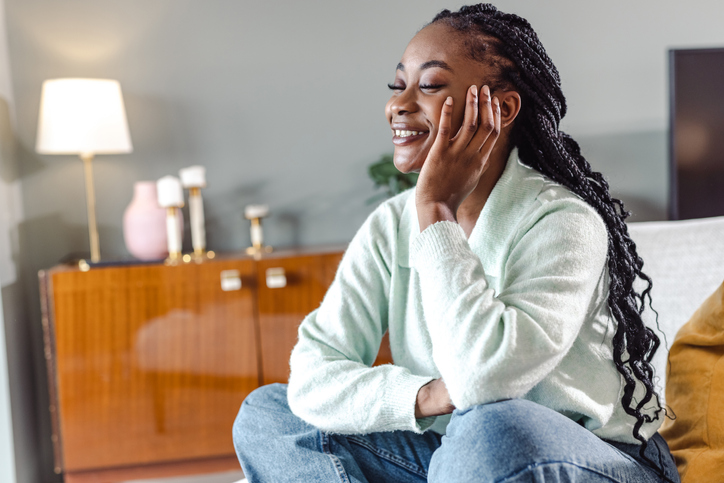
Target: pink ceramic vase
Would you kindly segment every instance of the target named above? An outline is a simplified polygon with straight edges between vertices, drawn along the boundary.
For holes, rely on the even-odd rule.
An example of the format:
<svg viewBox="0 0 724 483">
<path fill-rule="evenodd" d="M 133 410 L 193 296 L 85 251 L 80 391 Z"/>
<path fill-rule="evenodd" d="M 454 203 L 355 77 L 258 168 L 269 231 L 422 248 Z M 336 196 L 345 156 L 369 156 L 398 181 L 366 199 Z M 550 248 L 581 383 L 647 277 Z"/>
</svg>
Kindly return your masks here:
<svg viewBox="0 0 724 483">
<path fill-rule="evenodd" d="M 158 205 L 157 196 L 156 181 L 141 181 L 134 184 L 134 195 L 132 201 L 125 210 L 123 224 L 125 244 L 129 252 L 135 257 L 141 260 L 151 260 L 164 259 L 168 253 L 166 229 L 166 210 Z"/>
</svg>

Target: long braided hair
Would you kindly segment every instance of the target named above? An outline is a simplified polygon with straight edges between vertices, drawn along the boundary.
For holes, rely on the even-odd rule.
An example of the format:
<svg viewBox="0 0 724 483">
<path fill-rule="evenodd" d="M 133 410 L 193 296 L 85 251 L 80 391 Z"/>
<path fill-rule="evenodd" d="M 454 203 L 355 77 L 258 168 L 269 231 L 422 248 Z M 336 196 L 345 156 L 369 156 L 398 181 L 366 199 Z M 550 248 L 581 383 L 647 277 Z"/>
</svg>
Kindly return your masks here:
<svg viewBox="0 0 724 483">
<path fill-rule="evenodd" d="M 653 382 L 652 358 L 659 345 L 659 337 L 644 324 L 641 317 L 647 297 L 650 305 L 651 279 L 642 272 L 643 263 L 624 223 L 629 214 L 621 201 L 611 196 L 608 183 L 600 173 L 594 171 L 581 153 L 580 147 L 570 136 L 559 130 L 559 124 L 567 109 L 558 72 L 529 23 L 521 17 L 501 12 L 488 3 L 462 7 L 458 12 L 443 10 L 430 23 L 442 23 L 466 35 L 464 46 L 469 56 L 491 66 L 499 86 L 491 85 L 491 91 L 499 87 L 512 87 L 521 95 L 522 105 L 511 134 L 511 144 L 517 147 L 521 161 L 569 189 L 593 207 L 605 221 L 608 234 L 608 265 L 610 280 L 608 306 L 617 323 L 613 342 L 614 362 L 624 381 L 622 401 L 624 410 L 636 419 L 632 436 L 642 443 L 640 453 L 643 458 L 647 442 L 639 430 L 643 425 L 658 419 L 663 409 L 659 406 Z M 638 277 L 645 281 L 646 287 L 640 294 L 633 289 L 633 282 Z M 638 380 L 644 385 L 645 393 L 642 397 L 634 396 Z M 657 408 L 652 414 L 644 408 L 653 401 Z"/>
</svg>

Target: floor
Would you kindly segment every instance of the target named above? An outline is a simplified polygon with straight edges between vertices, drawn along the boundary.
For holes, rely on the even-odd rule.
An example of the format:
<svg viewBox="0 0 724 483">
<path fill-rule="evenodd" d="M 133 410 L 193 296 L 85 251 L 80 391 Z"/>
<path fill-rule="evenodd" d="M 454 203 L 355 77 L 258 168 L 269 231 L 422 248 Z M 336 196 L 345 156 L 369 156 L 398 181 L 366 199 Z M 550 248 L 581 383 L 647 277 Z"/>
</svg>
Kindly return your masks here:
<svg viewBox="0 0 724 483">
<path fill-rule="evenodd" d="M 126 483 L 235 483 L 244 478 L 242 471 L 233 471 L 231 472 L 215 473 L 213 474 L 171 478 L 155 479 L 133 480 Z"/>
</svg>

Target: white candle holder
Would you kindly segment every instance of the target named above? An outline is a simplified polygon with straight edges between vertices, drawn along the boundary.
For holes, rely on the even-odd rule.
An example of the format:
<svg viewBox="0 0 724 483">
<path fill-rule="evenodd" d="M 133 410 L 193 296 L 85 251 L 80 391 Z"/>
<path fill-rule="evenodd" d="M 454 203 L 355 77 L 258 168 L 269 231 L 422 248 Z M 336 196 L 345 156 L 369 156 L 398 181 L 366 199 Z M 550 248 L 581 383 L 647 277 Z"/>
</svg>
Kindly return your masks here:
<svg viewBox="0 0 724 483">
<path fill-rule="evenodd" d="M 252 246 L 246 249 L 246 253 L 253 256 L 255 259 L 259 259 L 265 253 L 271 253 L 274 249 L 270 246 L 265 246 L 263 243 L 263 233 L 261 221 L 264 218 L 269 215 L 269 209 L 267 205 L 248 205 L 245 209 L 245 218 L 251 221 L 251 236 Z"/>
<path fill-rule="evenodd" d="M 168 266 L 177 264 L 181 261 L 182 253 L 182 232 L 179 220 L 180 209 L 184 206 L 183 197 L 183 191 L 179 179 L 172 176 L 165 176 L 157 181 L 158 202 L 161 207 L 166 208 L 167 214 L 166 219 L 168 251 L 168 257 L 165 262 Z"/>
<path fill-rule="evenodd" d="M 205 221 L 201 189 L 206 187 L 205 167 L 201 166 L 192 166 L 180 170 L 180 176 L 183 187 L 189 189 L 189 210 L 193 255 L 184 255 L 182 260 L 189 263 L 192 259 L 198 263 L 207 258 L 214 258 L 214 251 L 206 251 L 206 242 Z"/>
</svg>

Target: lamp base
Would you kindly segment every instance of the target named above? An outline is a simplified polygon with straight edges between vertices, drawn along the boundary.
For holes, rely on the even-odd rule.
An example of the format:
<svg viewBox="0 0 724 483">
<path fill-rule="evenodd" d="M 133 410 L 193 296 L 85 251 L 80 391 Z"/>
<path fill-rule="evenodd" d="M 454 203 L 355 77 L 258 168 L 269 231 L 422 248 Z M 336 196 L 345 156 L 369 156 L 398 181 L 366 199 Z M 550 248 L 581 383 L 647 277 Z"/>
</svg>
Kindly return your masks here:
<svg viewBox="0 0 724 483">
<path fill-rule="evenodd" d="M 84 165 L 86 195 L 88 223 L 90 244 L 91 256 L 91 260 L 94 264 L 100 262 L 101 254 L 100 256 L 99 239 L 96 217 L 94 185 L 93 177 L 92 162 L 94 156 L 93 153 L 81 153 L 80 157 Z"/>
</svg>

